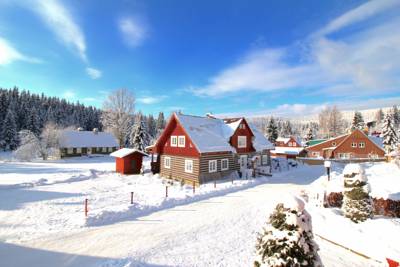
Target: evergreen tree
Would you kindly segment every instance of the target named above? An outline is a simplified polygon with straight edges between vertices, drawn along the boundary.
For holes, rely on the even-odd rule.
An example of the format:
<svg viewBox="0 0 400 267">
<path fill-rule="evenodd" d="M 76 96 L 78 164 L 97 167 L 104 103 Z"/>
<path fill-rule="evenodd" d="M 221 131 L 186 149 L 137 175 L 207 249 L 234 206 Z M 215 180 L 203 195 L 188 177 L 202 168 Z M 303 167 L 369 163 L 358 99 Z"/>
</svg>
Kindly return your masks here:
<svg viewBox="0 0 400 267">
<path fill-rule="evenodd" d="M 359 129 L 360 130 L 364 130 L 365 126 L 364 120 L 362 115 L 361 112 L 356 111 L 354 115 L 351 127 L 351 130 Z"/>
<path fill-rule="evenodd" d="M 267 126 L 267 135 L 268 139 L 271 143 L 275 143 L 275 142 L 278 137 L 278 129 L 275 122 L 274 117 L 273 119 L 272 115 Z"/>
<path fill-rule="evenodd" d="M 342 209 L 345 217 L 349 218 L 356 223 L 361 222 L 373 217 L 373 209 L 372 200 L 369 194 L 369 188 L 366 177 L 362 168 L 360 164 L 347 164 L 343 172 L 344 178 L 344 185 L 345 189 Z"/>
<path fill-rule="evenodd" d="M 18 146 L 18 137 L 17 126 L 15 120 L 14 112 L 12 108 L 9 108 L 1 129 L 2 129 L 0 139 L 2 143 L 1 145 L 4 150 L 13 150 L 17 148 Z"/>
<path fill-rule="evenodd" d="M 392 115 L 389 113 L 387 113 L 383 125 L 382 135 L 383 139 L 383 144 L 387 153 L 388 153 L 394 150 L 396 145 L 398 141 L 398 137 L 394 128 Z"/>
<path fill-rule="evenodd" d="M 379 109 L 376 114 L 375 117 L 375 121 L 376 119 L 377 124 L 381 123 L 384 119 L 385 114 L 384 113 L 382 110 L 383 109 Z"/>
<path fill-rule="evenodd" d="M 289 137 L 293 135 L 292 125 L 291 125 L 290 121 L 287 120 L 282 123 L 282 136 L 287 137 Z"/>
<path fill-rule="evenodd" d="M 1 126 L 3 122 L 7 113 L 8 108 L 8 104 L 7 97 L 6 93 L 0 90 L 0 124 Z"/>
<path fill-rule="evenodd" d="M 313 129 L 310 127 L 307 134 L 305 139 L 307 140 L 305 141 L 309 141 L 314 139 Z"/>
<path fill-rule="evenodd" d="M 256 259 L 254 263 L 254 267 L 262 267 L 301 266 L 318 266 L 320 260 L 317 253 L 318 248 L 313 239 L 311 224 L 311 217 L 304 208 L 304 202 L 295 197 L 293 203 L 278 204 L 273 212 L 270 216 L 268 223 L 258 235 L 256 246 Z"/>
<path fill-rule="evenodd" d="M 150 137 L 146 128 L 146 126 L 142 116 L 140 114 L 137 118 L 135 123 L 131 130 L 129 138 L 129 146 L 132 148 L 137 149 L 141 151 L 145 151 L 145 147 L 149 146 L 150 141 Z"/>
<path fill-rule="evenodd" d="M 150 114 L 147 118 L 147 126 L 148 132 L 151 137 L 152 138 L 156 137 L 157 133 L 156 124 L 156 122 L 153 116 L 153 115 Z"/>
<path fill-rule="evenodd" d="M 156 126 L 157 132 L 160 133 L 165 127 L 165 122 L 164 113 L 162 112 L 160 112 L 157 119 Z"/>
<path fill-rule="evenodd" d="M 27 117 L 27 122 L 26 129 L 33 133 L 35 136 L 39 136 L 40 134 L 40 122 L 38 114 L 35 107 L 33 107 Z"/>
<path fill-rule="evenodd" d="M 392 109 L 393 119 L 393 124 L 396 130 L 397 129 L 398 129 L 400 125 L 400 111 L 396 105 L 394 105 Z"/>
</svg>

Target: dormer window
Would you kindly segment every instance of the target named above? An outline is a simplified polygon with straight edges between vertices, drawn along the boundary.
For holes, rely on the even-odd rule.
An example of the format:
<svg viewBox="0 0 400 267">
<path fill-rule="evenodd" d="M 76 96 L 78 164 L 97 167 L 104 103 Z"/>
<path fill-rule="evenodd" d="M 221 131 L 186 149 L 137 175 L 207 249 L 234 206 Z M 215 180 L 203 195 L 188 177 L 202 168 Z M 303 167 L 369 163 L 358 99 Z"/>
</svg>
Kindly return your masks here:
<svg viewBox="0 0 400 267">
<path fill-rule="evenodd" d="M 247 137 L 245 136 L 238 136 L 238 148 L 246 148 L 247 146 Z"/>
</svg>

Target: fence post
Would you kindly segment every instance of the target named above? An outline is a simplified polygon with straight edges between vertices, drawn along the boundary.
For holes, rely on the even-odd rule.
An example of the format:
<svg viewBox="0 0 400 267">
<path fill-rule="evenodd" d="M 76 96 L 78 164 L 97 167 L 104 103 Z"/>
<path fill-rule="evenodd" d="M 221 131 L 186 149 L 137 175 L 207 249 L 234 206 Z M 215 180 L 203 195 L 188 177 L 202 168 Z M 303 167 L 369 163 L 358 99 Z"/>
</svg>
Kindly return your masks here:
<svg viewBox="0 0 400 267">
<path fill-rule="evenodd" d="M 85 217 L 87 217 L 88 213 L 88 199 L 86 198 L 84 203 L 85 205 L 85 210 L 84 208 L 85 213 Z"/>
<path fill-rule="evenodd" d="M 131 192 L 131 204 L 133 204 L 133 192 Z"/>
<path fill-rule="evenodd" d="M 166 188 L 164 189 L 166 189 L 165 193 L 166 193 L 165 197 L 168 198 L 168 186 L 166 186 Z"/>
<path fill-rule="evenodd" d="M 193 181 L 193 194 L 195 194 L 195 181 Z"/>
</svg>

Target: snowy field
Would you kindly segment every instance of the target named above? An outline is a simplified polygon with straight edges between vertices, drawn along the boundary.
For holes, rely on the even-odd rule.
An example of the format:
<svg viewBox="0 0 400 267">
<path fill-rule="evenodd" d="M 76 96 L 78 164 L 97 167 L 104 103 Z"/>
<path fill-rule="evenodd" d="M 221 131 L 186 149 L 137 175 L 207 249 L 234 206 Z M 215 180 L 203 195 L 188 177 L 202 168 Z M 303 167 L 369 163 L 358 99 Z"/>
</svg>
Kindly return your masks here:
<svg viewBox="0 0 400 267">
<path fill-rule="evenodd" d="M 322 166 L 301 166 L 277 173 L 272 177 L 258 178 L 254 180 L 231 180 L 217 183 L 216 189 L 212 183 L 200 186 L 193 195 L 192 186 L 169 185 L 169 198 L 165 198 L 165 182 L 155 174 L 122 176 L 114 172 L 114 159 L 107 157 L 88 158 L 74 158 L 56 161 L 27 163 L 0 161 L 0 257 L 6 266 L 61 266 L 94 266 L 251 266 L 254 258 L 254 249 L 256 234 L 260 230 L 274 206 L 289 194 L 298 194 L 325 173 Z M 322 236 L 347 245 L 377 259 L 382 259 L 383 250 L 388 249 L 395 259 L 399 255 L 395 241 L 399 239 L 400 223 L 397 219 L 378 218 L 356 226 L 341 216 L 333 209 L 319 209 L 310 205 L 306 207 L 312 213 L 314 231 Z M 386 266 L 364 258 L 316 237 L 324 266 Z M 363 244 L 377 243 L 371 248 L 382 246 L 375 252 L 363 249 L 357 242 L 348 243 L 353 238 Z M 86 197 L 89 201 L 89 215 L 85 219 L 83 202 Z M 134 192 L 133 205 L 130 204 L 130 192 Z M 385 231 L 376 231 L 377 227 L 384 227 Z M 394 231 L 393 235 L 385 236 L 389 231 Z"/>
</svg>

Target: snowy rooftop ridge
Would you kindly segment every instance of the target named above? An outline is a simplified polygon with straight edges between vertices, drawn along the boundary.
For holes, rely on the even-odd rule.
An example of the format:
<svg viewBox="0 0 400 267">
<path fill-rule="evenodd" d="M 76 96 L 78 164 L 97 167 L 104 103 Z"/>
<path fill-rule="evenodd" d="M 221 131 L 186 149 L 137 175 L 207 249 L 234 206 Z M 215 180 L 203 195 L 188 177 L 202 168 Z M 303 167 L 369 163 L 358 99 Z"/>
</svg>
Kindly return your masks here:
<svg viewBox="0 0 400 267">
<path fill-rule="evenodd" d="M 111 133 L 103 132 L 83 131 L 73 130 L 65 130 L 61 131 L 60 146 L 62 148 L 73 148 L 96 147 L 119 147 L 118 143 L 114 136 Z"/>
<path fill-rule="evenodd" d="M 221 151 L 227 151 L 236 152 L 229 142 L 231 137 L 234 133 L 244 118 L 237 118 L 227 121 L 221 119 L 210 117 L 204 117 L 189 115 L 175 114 L 180 123 L 192 140 L 197 149 L 202 153 Z M 254 135 L 253 146 L 257 152 L 267 149 L 273 149 L 274 147 L 258 129 L 252 124 L 248 123 L 249 126 Z"/>
<path fill-rule="evenodd" d="M 126 148 L 122 148 L 110 154 L 110 156 L 114 157 L 121 158 L 125 157 L 136 152 L 141 154 L 145 156 L 147 156 L 149 155 L 144 152 L 136 149 Z"/>
</svg>

